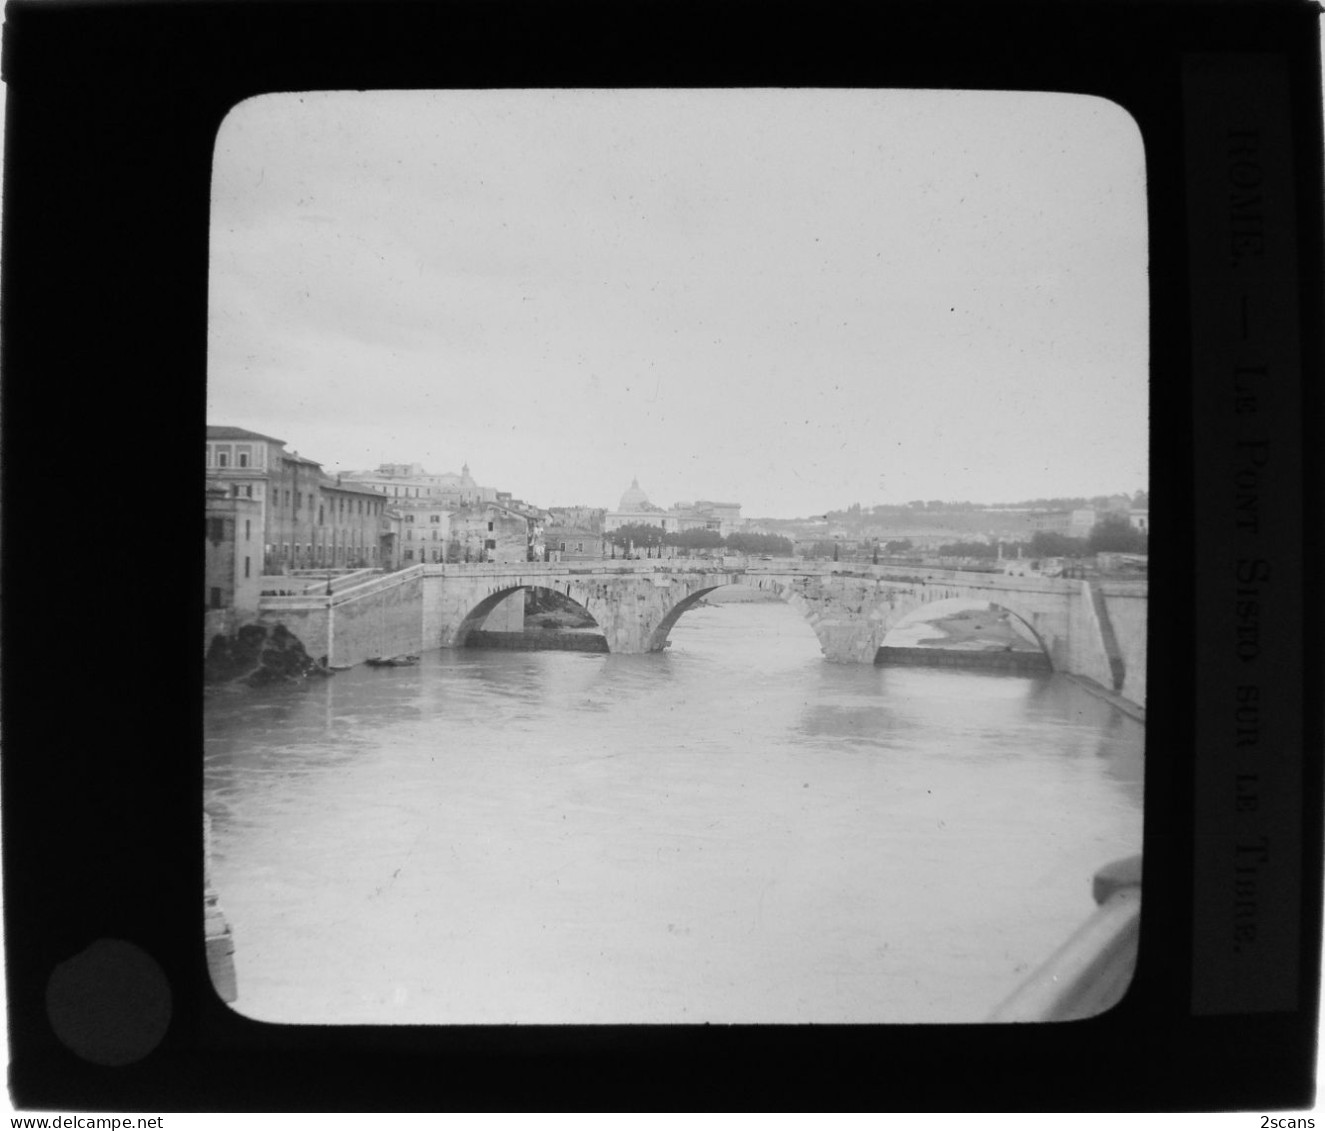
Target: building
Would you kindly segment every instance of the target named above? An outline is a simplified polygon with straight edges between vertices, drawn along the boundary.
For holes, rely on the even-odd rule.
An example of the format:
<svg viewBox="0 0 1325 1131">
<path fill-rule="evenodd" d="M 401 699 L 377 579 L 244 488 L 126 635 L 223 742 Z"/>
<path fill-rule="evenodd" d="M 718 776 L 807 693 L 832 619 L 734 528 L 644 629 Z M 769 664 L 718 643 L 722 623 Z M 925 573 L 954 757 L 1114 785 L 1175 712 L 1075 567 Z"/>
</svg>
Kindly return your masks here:
<svg viewBox="0 0 1325 1131">
<path fill-rule="evenodd" d="M 521 562 L 530 560 L 531 549 L 529 520 L 523 513 L 496 503 L 485 503 L 454 509 L 450 514 L 450 535 L 447 545 L 446 560 L 454 562 Z"/>
<path fill-rule="evenodd" d="M 631 485 L 622 496 L 618 508 L 614 511 L 607 511 L 604 517 L 604 533 L 610 533 L 624 526 L 635 525 L 650 525 L 660 527 L 667 532 L 675 531 L 675 516 L 669 516 L 667 512 L 649 501 L 635 477 Z"/>
<path fill-rule="evenodd" d="M 341 474 L 341 482 L 351 482 L 377 490 L 392 500 L 429 499 L 459 507 L 498 501 L 499 492 L 495 488 L 479 486 L 474 480 L 467 462 L 459 473 L 429 473 L 419 464 L 388 463 L 380 465 L 375 471 L 354 471 Z"/>
<path fill-rule="evenodd" d="M 549 527 L 570 528 L 599 534 L 603 533 L 606 509 L 576 505 L 567 507 L 550 507 L 547 512 L 547 523 Z"/>
<path fill-rule="evenodd" d="M 706 529 L 715 531 L 723 538 L 744 528 L 740 513 L 740 504 L 700 500 L 693 503 L 675 503 L 671 511 L 678 532 L 694 529 Z"/>
<path fill-rule="evenodd" d="M 318 462 L 285 450 L 285 441 L 235 427 L 209 425 L 206 430 L 206 480 L 209 488 L 220 488 L 236 499 L 254 500 L 256 511 L 250 516 L 258 521 L 262 532 L 262 572 L 269 574 L 304 568 L 384 568 L 393 564 L 395 529 L 386 496 L 369 486 L 328 477 Z"/>
<path fill-rule="evenodd" d="M 452 504 L 433 498 L 415 497 L 401 499 L 392 509 L 399 515 L 399 536 L 400 564 L 406 566 L 421 563 L 437 564 L 446 561 L 446 550 L 450 537 Z"/>
<path fill-rule="evenodd" d="M 610 533 L 626 525 L 648 525 L 660 527 L 667 533 L 678 533 L 695 529 L 710 529 L 725 537 L 741 529 L 740 504 L 701 500 L 693 503 L 679 502 L 667 511 L 651 503 L 637 481 L 633 478 L 631 486 L 623 495 L 616 511 L 607 512 L 604 518 L 603 532 Z"/>
<path fill-rule="evenodd" d="M 261 558 L 263 542 L 260 503 L 253 497 L 238 495 L 220 484 L 209 484 L 205 491 L 205 534 L 204 567 L 205 608 L 210 611 L 232 610 L 244 617 L 256 615 L 261 589 Z"/>
<path fill-rule="evenodd" d="M 544 530 L 545 560 L 556 561 L 599 560 L 608 556 L 608 545 L 603 533 L 571 525 L 550 525 Z"/>
</svg>

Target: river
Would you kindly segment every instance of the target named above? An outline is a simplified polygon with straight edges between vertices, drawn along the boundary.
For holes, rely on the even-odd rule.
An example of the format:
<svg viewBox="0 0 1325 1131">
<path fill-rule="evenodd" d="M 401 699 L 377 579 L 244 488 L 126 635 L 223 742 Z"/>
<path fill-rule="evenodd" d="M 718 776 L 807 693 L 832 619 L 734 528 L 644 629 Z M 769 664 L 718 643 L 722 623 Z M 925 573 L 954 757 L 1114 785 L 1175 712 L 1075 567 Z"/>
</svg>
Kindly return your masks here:
<svg viewBox="0 0 1325 1131">
<path fill-rule="evenodd" d="M 213 816 L 213 881 L 234 933 L 240 1013 L 262 1020 L 311 1023 L 978 1022 L 1091 913 L 1090 875 L 1105 863 L 1141 850 L 1144 727 L 1063 677 L 828 664 L 809 626 L 787 605 L 750 603 L 695 608 L 680 619 L 667 652 L 648 656 L 470 650 L 426 652 L 415 668 L 357 668 L 301 686 L 209 690 L 205 711 L 205 805 Z"/>
</svg>

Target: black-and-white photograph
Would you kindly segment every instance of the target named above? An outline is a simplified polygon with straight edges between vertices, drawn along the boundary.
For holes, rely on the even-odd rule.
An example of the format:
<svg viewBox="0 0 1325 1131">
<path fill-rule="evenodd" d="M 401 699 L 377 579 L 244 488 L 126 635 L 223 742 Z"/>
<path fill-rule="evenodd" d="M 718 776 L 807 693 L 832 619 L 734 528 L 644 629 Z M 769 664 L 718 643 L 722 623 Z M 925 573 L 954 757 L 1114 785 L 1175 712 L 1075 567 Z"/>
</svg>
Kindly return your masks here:
<svg viewBox="0 0 1325 1131">
<path fill-rule="evenodd" d="M 1146 161 L 1138 125 L 1118 104 L 1085 95 L 1006 91 L 735 88 L 343 91 L 262 95 L 235 106 L 217 135 L 212 179 L 207 374 L 204 779 L 207 956 L 214 986 L 235 1011 L 260 1021 L 314 1024 L 764 1024 L 1048 1022 L 1095 1015 L 1118 1003 L 1132 976 L 1139 918 L 1144 791 L 1150 445 Z"/>
</svg>

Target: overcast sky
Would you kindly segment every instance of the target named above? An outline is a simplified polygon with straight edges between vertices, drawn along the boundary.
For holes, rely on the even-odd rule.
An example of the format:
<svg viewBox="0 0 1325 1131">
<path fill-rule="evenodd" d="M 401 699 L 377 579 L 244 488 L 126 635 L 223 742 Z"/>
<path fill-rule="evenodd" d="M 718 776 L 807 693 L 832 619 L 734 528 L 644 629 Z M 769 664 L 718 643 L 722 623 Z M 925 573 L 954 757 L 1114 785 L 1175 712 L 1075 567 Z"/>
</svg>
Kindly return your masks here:
<svg viewBox="0 0 1325 1131">
<path fill-rule="evenodd" d="M 236 106 L 218 133 L 213 186 L 208 421 L 270 433 L 332 471 L 414 461 L 437 473 L 468 464 L 477 480 L 537 504 L 615 506 L 634 476 L 658 505 L 701 498 L 740 502 L 745 516 L 799 517 L 842 506 L 940 498 L 995 502 L 1042 496 L 1130 492 L 1147 486 L 1148 357 L 1144 156 L 1132 118 L 1111 102 L 1079 96 L 1007 93 L 737 90 L 327 93 L 265 96 Z"/>
</svg>

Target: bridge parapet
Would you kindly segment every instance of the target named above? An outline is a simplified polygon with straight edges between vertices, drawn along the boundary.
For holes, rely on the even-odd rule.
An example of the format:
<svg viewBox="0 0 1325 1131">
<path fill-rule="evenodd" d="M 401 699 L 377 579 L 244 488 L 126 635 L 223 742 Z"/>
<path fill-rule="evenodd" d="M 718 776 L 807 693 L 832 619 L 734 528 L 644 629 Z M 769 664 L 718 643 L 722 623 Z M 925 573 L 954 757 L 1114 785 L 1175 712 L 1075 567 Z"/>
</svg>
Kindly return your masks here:
<svg viewBox="0 0 1325 1131">
<path fill-rule="evenodd" d="M 333 606 L 360 599 L 395 588 L 409 581 L 423 576 L 424 567 L 417 565 L 390 573 L 374 575 L 342 590 L 334 590 L 329 600 Z"/>
<path fill-rule="evenodd" d="M 685 559 L 606 560 L 574 562 L 440 563 L 411 567 L 422 570 L 425 577 L 560 577 L 594 575 L 636 576 L 645 574 L 714 576 L 745 575 L 756 577 L 838 577 L 907 582 L 920 585 L 939 583 L 961 584 L 1012 592 L 1055 593 L 1078 593 L 1081 583 L 1074 579 L 1008 576 L 1004 574 L 916 567 L 807 561 L 799 559 L 746 559 L 736 563 L 729 557 L 723 560 Z"/>
</svg>

